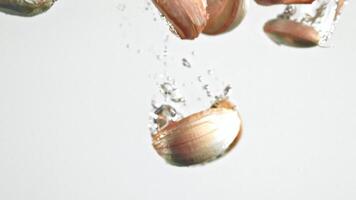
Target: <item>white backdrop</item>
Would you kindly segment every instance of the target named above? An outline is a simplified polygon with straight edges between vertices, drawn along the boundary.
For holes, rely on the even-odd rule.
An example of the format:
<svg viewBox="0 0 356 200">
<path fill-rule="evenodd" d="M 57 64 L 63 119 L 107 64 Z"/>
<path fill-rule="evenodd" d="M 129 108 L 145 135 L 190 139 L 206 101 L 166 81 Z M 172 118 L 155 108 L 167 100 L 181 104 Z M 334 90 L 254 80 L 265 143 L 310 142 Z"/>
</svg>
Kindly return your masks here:
<svg viewBox="0 0 356 200">
<path fill-rule="evenodd" d="M 145 10 L 147 3 L 140 0 L 108 0 L 104 1 L 86 0 L 65 1 L 59 0 L 49 12 L 34 18 L 23 18 L 0 14 L 0 200 L 27 200 L 168 199 L 172 200 L 193 199 L 268 199 L 283 200 L 318 199 L 356 199 L 356 115 L 355 74 L 356 43 L 355 2 L 350 2 L 338 24 L 332 48 L 297 49 L 275 46 L 262 32 L 263 23 L 282 11 L 282 7 L 260 7 L 253 3 L 246 19 L 234 32 L 218 37 L 203 36 L 193 42 L 183 42 L 173 37 L 168 41 L 171 68 L 176 66 L 182 57 L 188 57 L 195 67 L 204 71 L 212 67 L 234 87 L 233 99 L 238 103 L 245 122 L 245 134 L 239 146 L 229 155 L 218 161 L 202 167 L 178 168 L 167 165 L 152 149 L 147 124 L 150 102 L 154 89 L 150 74 L 159 72 L 164 68 L 155 56 L 162 52 L 167 28 L 160 19 L 153 21 L 157 14 L 153 9 Z M 196 56 L 189 56 L 193 50 Z"/>
</svg>

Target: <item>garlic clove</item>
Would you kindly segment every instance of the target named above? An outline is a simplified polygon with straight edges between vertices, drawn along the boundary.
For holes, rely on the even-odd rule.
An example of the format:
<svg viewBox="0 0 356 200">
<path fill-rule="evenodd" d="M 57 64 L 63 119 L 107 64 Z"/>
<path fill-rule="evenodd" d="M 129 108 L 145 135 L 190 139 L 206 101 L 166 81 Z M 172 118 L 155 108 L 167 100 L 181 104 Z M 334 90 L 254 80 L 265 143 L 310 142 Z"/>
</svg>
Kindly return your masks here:
<svg viewBox="0 0 356 200">
<path fill-rule="evenodd" d="M 176 122 L 172 122 L 167 126 L 157 132 L 153 137 L 153 145 L 158 154 L 166 160 L 170 164 L 178 166 L 188 166 L 207 163 L 208 162 L 213 161 L 223 156 L 233 148 L 239 140 L 242 134 L 242 121 L 238 112 L 233 104 L 225 100 L 224 100 L 219 104 L 214 104 L 212 108 L 189 116 Z"/>
<path fill-rule="evenodd" d="M 37 15 L 46 11 L 51 8 L 55 1 L 56 0 L 0 0 L 0 11 L 8 14 L 22 16 L 28 17 Z"/>
<path fill-rule="evenodd" d="M 316 0 L 255 0 L 256 3 L 262 5 L 267 6 L 271 5 L 286 4 L 310 4 L 314 2 Z"/>
<path fill-rule="evenodd" d="M 289 20 L 285 19 L 275 19 L 270 21 L 265 24 L 264 29 L 265 33 L 276 43 L 294 47 L 313 47 L 318 45 L 320 40 L 319 33 L 312 27 L 304 24 Z"/>
<path fill-rule="evenodd" d="M 335 30 L 336 25 L 340 18 L 340 16 L 347 1 L 343 0 L 317 0 L 309 5 L 287 5 L 282 13 L 277 18 L 266 23 L 264 29 L 265 31 L 272 40 L 279 44 L 283 44 L 295 47 L 312 47 L 316 46 L 325 47 L 329 47 L 332 36 Z"/>
<path fill-rule="evenodd" d="M 207 24 L 208 16 L 206 12 L 206 0 L 152 0 L 155 5 L 165 17 L 172 26 L 174 32 L 182 39 L 193 39 L 197 38 Z"/>
<path fill-rule="evenodd" d="M 248 2 L 247 0 L 208 0 L 207 3 L 208 3 L 207 12 L 209 15 L 209 17 L 207 25 L 203 31 L 205 34 L 214 35 L 224 33 L 230 31 L 238 26 L 244 18 L 246 14 Z"/>
</svg>

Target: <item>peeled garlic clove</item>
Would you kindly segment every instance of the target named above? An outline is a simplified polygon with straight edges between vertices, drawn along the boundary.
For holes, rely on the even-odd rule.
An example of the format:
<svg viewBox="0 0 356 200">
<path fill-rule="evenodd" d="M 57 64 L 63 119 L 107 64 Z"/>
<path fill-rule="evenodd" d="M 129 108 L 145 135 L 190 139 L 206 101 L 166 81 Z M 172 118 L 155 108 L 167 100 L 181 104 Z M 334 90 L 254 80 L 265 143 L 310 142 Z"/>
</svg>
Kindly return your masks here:
<svg viewBox="0 0 356 200">
<path fill-rule="evenodd" d="M 203 30 L 207 23 L 208 16 L 206 12 L 206 0 L 153 0 L 153 2 L 160 11 L 165 17 L 172 26 L 174 32 L 179 35 L 180 38 L 185 39 L 194 39 L 199 36 L 199 35 Z"/>
<path fill-rule="evenodd" d="M 170 164 L 178 166 L 189 166 L 199 164 L 203 164 L 217 159 L 224 155 L 232 149 L 238 141 L 242 132 L 242 121 L 238 112 L 233 104 L 226 100 L 225 100 L 213 105 L 213 107 L 207 110 L 191 115 L 176 122 L 172 122 L 162 129 L 157 132 L 153 137 L 153 145 L 158 154 L 166 160 Z"/>
<path fill-rule="evenodd" d="M 0 0 L 0 11 L 9 14 L 21 16 L 27 16 L 25 17 L 33 16 L 37 15 L 46 11 L 53 5 L 56 0 Z"/>
<path fill-rule="evenodd" d="M 265 24 L 264 29 L 265 33 L 276 43 L 294 47 L 313 47 L 318 45 L 320 39 L 319 34 L 313 27 L 289 20 L 283 19 L 276 19 L 270 21 Z"/>
<path fill-rule="evenodd" d="M 316 0 L 255 0 L 257 4 L 263 5 L 265 6 L 281 4 L 310 4 L 314 1 Z"/>
<path fill-rule="evenodd" d="M 209 15 L 209 17 L 207 25 L 203 31 L 205 34 L 214 35 L 219 34 L 230 31 L 238 26 L 244 18 L 246 14 L 248 0 L 208 0 L 207 12 Z"/>
</svg>

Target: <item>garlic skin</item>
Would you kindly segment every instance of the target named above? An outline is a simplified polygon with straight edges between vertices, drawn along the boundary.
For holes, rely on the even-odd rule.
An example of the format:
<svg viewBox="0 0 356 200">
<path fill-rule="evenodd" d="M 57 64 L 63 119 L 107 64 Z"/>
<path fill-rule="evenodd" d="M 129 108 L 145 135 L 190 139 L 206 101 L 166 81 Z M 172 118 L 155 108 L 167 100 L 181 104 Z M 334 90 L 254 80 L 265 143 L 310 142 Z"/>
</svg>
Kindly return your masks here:
<svg viewBox="0 0 356 200">
<path fill-rule="evenodd" d="M 309 26 L 296 22 L 288 20 L 282 19 L 276 19 L 270 21 L 266 23 L 264 27 L 264 31 L 269 37 L 273 41 L 278 44 L 281 44 L 292 47 L 299 47 L 303 48 L 310 47 L 314 47 L 318 45 L 320 38 L 319 34 L 316 30 Z"/>
<path fill-rule="evenodd" d="M 210 109 L 200 112 L 194 114 L 175 122 L 171 122 L 152 136 L 153 146 L 159 155 L 166 160 L 169 164 L 177 166 L 189 166 L 208 163 L 215 160 L 223 156 L 231 150 L 238 142 L 242 134 L 242 121 L 238 112 L 233 104 L 226 100 L 224 100 L 213 105 Z"/>
<path fill-rule="evenodd" d="M 2 12 L 13 15 L 28 17 L 34 16 L 44 12 L 51 8 L 54 3 L 57 0 L 0 0 L 0 12 Z"/>
<path fill-rule="evenodd" d="M 266 6 L 282 4 L 310 4 L 314 1 L 316 0 L 255 0 L 256 3 L 260 5 Z"/>
<path fill-rule="evenodd" d="M 245 16 L 247 11 L 248 4 L 248 0 L 208 0 L 208 4 L 207 11 L 209 15 L 208 23 L 207 24 L 203 31 L 206 34 L 211 35 L 215 35 L 231 31 L 235 28 L 241 23 Z"/>
<path fill-rule="evenodd" d="M 174 32 L 182 39 L 189 39 L 191 40 L 197 38 L 203 30 L 207 23 L 208 17 L 206 10 L 206 0 L 153 0 L 154 4 L 165 17 L 172 26 Z"/>
<path fill-rule="evenodd" d="M 336 25 L 339 19 L 343 9 L 347 2 L 346 0 L 315 0 L 312 4 L 300 5 L 302 4 L 294 5 L 287 5 L 283 13 L 279 15 L 276 19 L 271 20 L 265 24 L 264 29 L 265 33 L 276 43 L 294 47 L 312 47 L 316 46 L 325 47 L 329 47 L 330 45 L 331 38 L 335 30 Z"/>
<path fill-rule="evenodd" d="M 248 4 L 248 0 L 153 0 L 154 4 L 165 17 L 171 26 L 174 33 L 178 35 L 182 39 L 196 39 L 202 32 L 209 35 L 215 35 L 227 32 L 232 30 L 238 26 L 244 18 L 246 14 Z"/>
</svg>

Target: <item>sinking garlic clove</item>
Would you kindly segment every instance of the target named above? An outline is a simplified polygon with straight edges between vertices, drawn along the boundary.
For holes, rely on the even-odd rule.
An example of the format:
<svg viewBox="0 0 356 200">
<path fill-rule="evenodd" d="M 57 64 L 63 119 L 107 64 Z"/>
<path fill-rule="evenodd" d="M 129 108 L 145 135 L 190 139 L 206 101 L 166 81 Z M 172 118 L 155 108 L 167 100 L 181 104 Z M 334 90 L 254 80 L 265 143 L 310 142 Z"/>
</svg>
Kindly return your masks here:
<svg viewBox="0 0 356 200">
<path fill-rule="evenodd" d="M 311 5 L 287 5 L 284 12 L 275 19 L 268 22 L 264 25 L 264 30 L 271 39 L 278 44 L 282 44 L 297 47 L 310 47 L 317 46 L 326 47 L 330 46 L 330 40 L 332 36 L 343 9 L 343 8 L 347 1 L 345 0 L 315 0 Z"/>
<path fill-rule="evenodd" d="M 56 0 L 0 0 L 0 11 L 9 14 L 28 17 L 37 15 L 46 11 L 53 5 Z"/>
<path fill-rule="evenodd" d="M 203 31 L 205 34 L 214 35 L 224 33 L 230 31 L 238 26 L 244 18 L 246 14 L 248 2 L 247 0 L 208 0 L 207 12 L 209 15 L 209 17 L 207 25 Z"/>
<path fill-rule="evenodd" d="M 218 159 L 230 151 L 240 139 L 242 132 L 242 121 L 238 112 L 233 104 L 225 99 L 213 105 L 210 109 L 192 115 L 175 122 L 171 122 L 153 135 L 153 145 L 158 154 L 166 160 L 170 164 L 178 166 L 188 166 L 206 163 Z"/>
<path fill-rule="evenodd" d="M 172 26 L 173 31 L 182 39 L 196 39 L 203 30 L 207 23 L 208 16 L 206 12 L 206 0 L 152 0 L 155 5 L 165 17 Z"/>
<path fill-rule="evenodd" d="M 271 40 L 278 44 L 283 44 L 288 46 L 297 47 L 313 47 L 318 45 L 320 39 L 319 34 L 316 30 L 309 26 L 296 22 L 288 20 L 282 19 L 276 19 L 270 21 L 265 24 L 264 29 L 265 33 L 268 35 Z"/>
<path fill-rule="evenodd" d="M 316 0 L 255 0 L 256 3 L 262 5 L 267 6 L 271 5 L 286 4 L 310 4 L 314 1 Z"/>
</svg>

